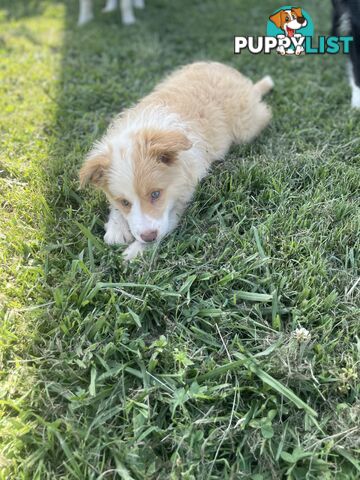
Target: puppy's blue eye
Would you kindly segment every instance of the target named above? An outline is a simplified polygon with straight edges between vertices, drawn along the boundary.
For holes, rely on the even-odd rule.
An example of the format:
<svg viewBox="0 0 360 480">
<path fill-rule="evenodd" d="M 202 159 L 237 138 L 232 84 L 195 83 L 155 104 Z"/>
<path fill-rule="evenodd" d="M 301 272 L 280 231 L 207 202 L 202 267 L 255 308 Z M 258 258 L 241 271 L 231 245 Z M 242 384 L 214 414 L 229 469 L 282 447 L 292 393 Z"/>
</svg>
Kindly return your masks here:
<svg viewBox="0 0 360 480">
<path fill-rule="evenodd" d="M 158 199 L 160 195 L 160 191 L 153 191 L 151 194 L 151 198 L 154 200 Z"/>
<path fill-rule="evenodd" d="M 122 205 L 126 207 L 128 207 L 130 204 L 130 202 L 125 199 L 121 200 Z"/>
</svg>

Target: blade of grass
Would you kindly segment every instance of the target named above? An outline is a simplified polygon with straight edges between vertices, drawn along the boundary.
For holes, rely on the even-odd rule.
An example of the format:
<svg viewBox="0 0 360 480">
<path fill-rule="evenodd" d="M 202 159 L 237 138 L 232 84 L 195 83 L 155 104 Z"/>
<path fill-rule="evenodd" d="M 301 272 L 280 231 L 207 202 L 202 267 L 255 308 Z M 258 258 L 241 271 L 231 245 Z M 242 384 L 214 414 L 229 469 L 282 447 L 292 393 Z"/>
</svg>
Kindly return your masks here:
<svg viewBox="0 0 360 480">
<path fill-rule="evenodd" d="M 239 360 L 226 364 L 216 368 L 210 372 L 200 375 L 196 379 L 198 383 L 202 382 L 209 379 L 218 377 L 219 376 L 230 371 L 234 370 L 243 365 L 250 370 L 265 383 L 280 394 L 286 398 L 299 408 L 307 412 L 311 417 L 316 417 L 318 413 L 314 410 L 297 396 L 293 391 L 286 387 L 257 366 L 255 362 L 244 355 L 239 353 L 232 354 L 240 359 Z M 192 382 L 195 378 L 187 379 L 187 383 Z"/>
<path fill-rule="evenodd" d="M 318 413 L 314 410 L 297 396 L 294 392 L 264 371 L 257 365 L 253 359 L 249 359 L 248 368 L 259 378 L 265 383 L 280 394 L 285 397 L 299 408 L 304 410 L 311 416 L 316 417 Z M 247 358 L 244 354 L 234 353 L 234 356 L 246 360 Z"/>
<path fill-rule="evenodd" d="M 58 430 L 51 428 L 51 429 L 56 436 L 64 453 L 70 464 L 73 470 L 76 474 L 78 478 L 83 478 L 77 462 L 69 447 L 64 439 Z"/>
<path fill-rule="evenodd" d="M 349 462 L 356 468 L 359 473 L 360 471 L 360 465 L 359 463 L 348 451 L 341 447 L 337 447 L 336 450 L 337 453 L 343 457 Z"/>
<path fill-rule="evenodd" d="M 78 222 L 75 222 L 75 223 L 87 239 L 91 241 L 91 242 L 99 251 L 103 252 L 106 248 L 104 244 L 86 227 Z"/>
<path fill-rule="evenodd" d="M 86 297 L 86 300 L 90 300 L 94 298 L 100 290 L 107 289 L 114 290 L 126 288 L 138 288 L 147 289 L 159 292 L 164 296 L 173 297 L 182 297 L 179 293 L 175 292 L 171 292 L 164 289 L 155 285 L 148 284 L 124 283 L 100 282 L 98 282 L 95 286 L 89 293 Z"/>
<path fill-rule="evenodd" d="M 236 302 L 238 298 L 242 300 L 248 301 L 261 302 L 270 302 L 274 299 L 272 294 L 263 294 L 254 292 L 240 291 L 235 291 L 234 294 L 235 302 Z"/>
<path fill-rule="evenodd" d="M 249 360 L 245 358 L 245 359 L 238 360 L 218 367 L 211 371 L 207 373 L 197 376 L 195 380 L 199 383 L 212 378 L 215 378 L 221 375 L 230 371 L 232 371 L 238 368 L 248 361 Z M 195 378 L 191 378 L 186 380 L 187 383 L 192 383 L 195 379 Z"/>
</svg>

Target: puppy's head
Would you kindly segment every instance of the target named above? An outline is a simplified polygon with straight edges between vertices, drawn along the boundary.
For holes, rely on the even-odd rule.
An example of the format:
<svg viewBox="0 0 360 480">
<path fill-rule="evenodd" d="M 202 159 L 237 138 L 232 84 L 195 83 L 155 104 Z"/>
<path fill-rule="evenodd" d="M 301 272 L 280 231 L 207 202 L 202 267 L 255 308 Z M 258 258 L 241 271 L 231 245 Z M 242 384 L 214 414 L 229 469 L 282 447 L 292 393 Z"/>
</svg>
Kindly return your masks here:
<svg viewBox="0 0 360 480">
<path fill-rule="evenodd" d="M 307 25 L 307 21 L 302 13 L 302 8 L 295 7 L 290 10 L 281 10 L 268 18 L 279 28 L 283 30 L 288 34 L 295 30 L 305 27 Z"/>
<path fill-rule="evenodd" d="M 100 188 L 105 192 L 111 204 L 121 212 L 128 222 L 130 230 L 136 240 L 145 243 L 159 240 L 165 236 L 171 228 L 170 221 L 170 213 L 179 201 L 183 201 L 187 195 L 186 180 L 180 159 L 182 152 L 190 149 L 192 145 L 190 141 L 182 131 L 145 128 L 135 132 L 105 141 L 95 146 L 86 159 L 80 171 L 80 186 L 91 183 Z"/>
</svg>

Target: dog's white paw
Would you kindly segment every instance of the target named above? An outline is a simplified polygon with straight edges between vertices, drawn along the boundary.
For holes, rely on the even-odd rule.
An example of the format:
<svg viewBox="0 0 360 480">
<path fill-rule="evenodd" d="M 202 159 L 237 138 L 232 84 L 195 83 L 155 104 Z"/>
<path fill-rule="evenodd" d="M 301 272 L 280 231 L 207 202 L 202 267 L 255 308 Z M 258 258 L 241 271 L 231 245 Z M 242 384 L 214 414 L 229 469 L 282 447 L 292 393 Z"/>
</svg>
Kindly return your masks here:
<svg viewBox="0 0 360 480">
<path fill-rule="evenodd" d="M 136 21 L 135 17 L 132 13 L 128 12 L 128 13 L 123 14 L 122 19 L 123 24 L 126 25 L 130 25 L 135 23 Z"/>
<path fill-rule="evenodd" d="M 133 4 L 135 8 L 142 9 L 146 8 L 145 7 L 145 5 L 144 0 L 133 0 Z"/>
<path fill-rule="evenodd" d="M 137 241 L 135 241 L 129 245 L 123 253 L 123 256 L 126 261 L 129 261 L 133 259 L 144 251 L 146 247 L 146 245 Z"/>
<path fill-rule="evenodd" d="M 106 4 L 102 11 L 105 12 L 111 12 L 116 10 L 117 8 L 117 0 L 107 0 Z"/>
<path fill-rule="evenodd" d="M 106 244 L 110 245 L 123 244 L 129 244 L 133 239 L 133 238 L 130 232 L 126 232 L 122 231 L 111 228 L 106 231 L 106 232 L 104 236 L 104 240 Z"/>
<path fill-rule="evenodd" d="M 103 13 L 107 13 L 112 12 L 116 10 L 116 5 L 114 9 L 112 6 L 108 6 L 106 5 L 102 10 Z"/>
<path fill-rule="evenodd" d="M 360 109 L 360 87 L 359 87 L 354 84 L 352 87 L 352 97 L 351 104 L 352 108 Z"/>
<path fill-rule="evenodd" d="M 105 225 L 106 232 L 104 236 L 104 240 L 108 245 L 121 244 L 128 244 L 134 239 L 130 231 L 127 223 L 125 219 L 121 216 L 117 215 L 112 212 L 110 215 L 109 220 Z"/>
<path fill-rule="evenodd" d="M 92 13 L 84 13 L 86 14 L 81 14 L 78 19 L 78 26 L 80 26 L 84 25 L 92 20 L 93 20 L 94 17 Z"/>
</svg>

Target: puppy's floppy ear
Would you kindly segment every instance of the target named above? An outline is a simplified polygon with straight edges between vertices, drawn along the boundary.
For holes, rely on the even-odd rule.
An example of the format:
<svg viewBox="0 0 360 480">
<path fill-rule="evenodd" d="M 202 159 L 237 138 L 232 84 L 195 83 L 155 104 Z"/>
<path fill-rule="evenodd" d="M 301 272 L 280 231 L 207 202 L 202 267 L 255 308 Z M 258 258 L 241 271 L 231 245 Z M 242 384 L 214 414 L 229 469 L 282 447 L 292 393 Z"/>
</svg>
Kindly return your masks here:
<svg viewBox="0 0 360 480">
<path fill-rule="evenodd" d="M 174 162 L 179 152 L 188 150 L 192 147 L 192 143 L 182 131 L 178 130 L 161 130 L 155 131 L 147 132 L 147 145 L 152 155 L 156 156 L 162 163 L 169 165 Z"/>
<path fill-rule="evenodd" d="M 275 24 L 277 28 L 280 28 L 281 26 L 281 15 L 282 11 L 280 10 L 279 12 L 275 13 L 275 14 L 270 16 L 269 19 Z"/>
<path fill-rule="evenodd" d="M 303 17 L 302 13 L 302 9 L 298 7 L 295 7 L 291 8 L 291 12 L 292 10 L 296 15 L 298 17 Z"/>
<path fill-rule="evenodd" d="M 88 155 L 84 163 L 79 172 L 80 186 L 81 188 L 90 183 L 91 183 L 100 188 L 105 186 L 107 173 L 110 165 L 110 158 L 108 153 L 95 150 Z"/>
</svg>

